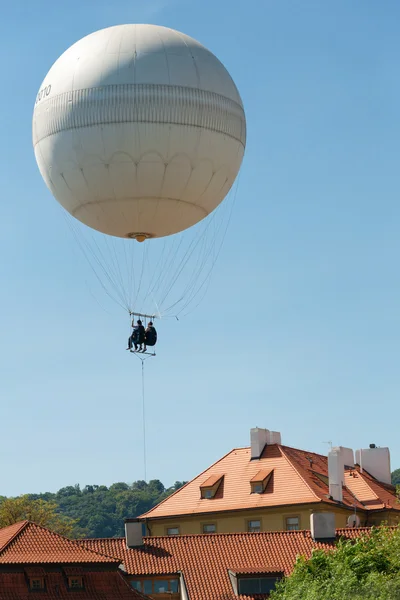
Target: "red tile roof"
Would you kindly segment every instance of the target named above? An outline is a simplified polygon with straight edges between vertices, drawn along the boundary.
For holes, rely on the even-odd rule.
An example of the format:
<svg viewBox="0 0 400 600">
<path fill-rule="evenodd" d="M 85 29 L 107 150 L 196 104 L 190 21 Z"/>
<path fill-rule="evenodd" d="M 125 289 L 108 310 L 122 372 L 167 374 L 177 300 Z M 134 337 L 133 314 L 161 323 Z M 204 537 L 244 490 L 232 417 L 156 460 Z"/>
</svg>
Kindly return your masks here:
<svg viewBox="0 0 400 600">
<path fill-rule="evenodd" d="M 128 575 L 144 576 L 157 575 L 170 575 L 182 572 L 188 591 L 190 600 L 216 600 L 222 598 L 229 600 L 234 597 L 228 570 L 238 573 L 251 572 L 282 572 L 288 575 L 292 571 L 297 555 L 309 557 L 313 548 L 329 549 L 333 544 L 313 542 L 309 531 L 281 531 L 274 532 L 191 535 L 145 538 L 143 546 L 127 550 L 124 538 L 112 539 L 97 539 L 85 540 L 81 542 L 86 548 L 118 558 L 122 561 Z M 337 530 L 337 537 L 354 538 L 371 529 L 365 528 Z"/>
<path fill-rule="evenodd" d="M 27 521 L 22 521 L 24 522 L 19 522 L 10 526 L 0 529 L 0 551 L 17 535 L 19 531 L 25 527 Z"/>
<path fill-rule="evenodd" d="M 117 557 L 105 556 L 94 549 L 86 548 L 80 543 L 66 538 L 28 521 L 24 521 L 0 530 L 0 600 L 32 600 L 32 593 L 29 589 L 27 578 L 44 578 L 45 590 L 34 590 L 35 600 L 71 599 L 71 591 L 67 588 L 65 576 L 81 575 L 84 579 L 84 590 L 73 590 L 74 600 L 150 600 L 149 598 L 132 589 L 117 567 L 122 561 Z M 51 570 L 47 570 L 51 564 Z"/>
<path fill-rule="evenodd" d="M 59 564 L 76 563 L 100 563 L 117 565 L 119 561 L 83 547 L 76 541 L 70 540 L 45 528 L 28 521 L 25 521 L 0 530 L 0 564 L 42 564 L 55 563 Z"/>
<path fill-rule="evenodd" d="M 240 510 L 315 503 L 339 504 L 329 496 L 327 457 L 281 445 L 274 444 L 266 446 L 260 458 L 256 460 L 250 460 L 251 454 L 250 448 L 234 449 L 202 473 L 152 509 L 139 517 L 149 519 L 175 517 L 182 515 L 202 514 Z M 400 504 L 396 502 L 395 487 L 378 482 L 365 471 L 361 474 L 357 466 L 361 485 L 355 486 L 353 480 L 346 479 L 348 486 L 343 488 L 343 506 L 353 510 L 355 505 L 360 510 L 367 511 L 382 508 L 379 503 L 370 503 L 371 498 L 379 498 L 387 509 L 400 510 Z M 273 471 L 263 494 L 251 494 L 250 483 L 261 471 Z M 224 475 L 223 485 L 212 500 L 201 498 L 199 492 L 199 486 L 209 485 L 209 481 L 214 481 Z"/>
</svg>

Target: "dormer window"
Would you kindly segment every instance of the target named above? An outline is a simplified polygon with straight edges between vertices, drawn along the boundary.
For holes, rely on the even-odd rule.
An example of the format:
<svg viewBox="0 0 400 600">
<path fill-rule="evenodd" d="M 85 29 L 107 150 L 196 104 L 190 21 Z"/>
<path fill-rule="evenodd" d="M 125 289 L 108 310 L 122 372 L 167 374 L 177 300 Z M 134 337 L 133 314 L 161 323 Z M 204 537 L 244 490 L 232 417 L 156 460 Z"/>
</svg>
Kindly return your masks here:
<svg viewBox="0 0 400 600">
<path fill-rule="evenodd" d="M 83 578 L 78 576 L 68 577 L 69 589 L 83 589 Z"/>
<path fill-rule="evenodd" d="M 44 578 L 32 577 L 34 578 L 30 578 L 30 588 L 33 592 L 34 591 L 44 590 Z"/>
<path fill-rule="evenodd" d="M 267 486 L 267 485 L 271 478 L 274 469 L 264 469 L 259 471 L 258 471 L 256 475 L 250 480 L 251 489 L 251 493 L 263 494 Z"/>
<path fill-rule="evenodd" d="M 223 479 L 223 475 L 212 475 L 205 480 L 200 486 L 201 498 L 210 500 L 210 499 L 214 498 L 220 486 Z"/>
</svg>

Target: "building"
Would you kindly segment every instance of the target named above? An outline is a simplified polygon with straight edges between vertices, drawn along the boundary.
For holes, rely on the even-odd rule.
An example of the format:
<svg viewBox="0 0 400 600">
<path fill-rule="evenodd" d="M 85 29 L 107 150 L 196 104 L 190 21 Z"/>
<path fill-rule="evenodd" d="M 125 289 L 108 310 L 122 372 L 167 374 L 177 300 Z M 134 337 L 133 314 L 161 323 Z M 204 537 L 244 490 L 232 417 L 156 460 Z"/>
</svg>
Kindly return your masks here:
<svg viewBox="0 0 400 600">
<path fill-rule="evenodd" d="M 331 449 L 328 457 L 282 445 L 280 433 L 256 428 L 251 430 L 251 447 L 234 449 L 157 506 L 138 518 L 146 524 L 148 536 L 238 532 L 249 532 L 308 529 L 310 525 L 310 513 L 327 511 L 335 514 L 337 527 L 345 527 L 348 523 L 366 526 L 383 522 L 398 524 L 400 515 L 400 505 L 397 501 L 395 489 L 391 484 L 389 448 L 378 448 L 371 444 L 370 448 L 356 451 L 341 447 Z"/>
<path fill-rule="evenodd" d="M 143 523 L 136 520 L 128 520 L 125 525 L 126 535 L 122 538 L 96 539 L 72 541 L 26 521 L 0 530 L 0 600 L 28 600 L 34 597 L 38 600 L 72 598 L 80 600 L 266 600 L 278 580 L 290 574 L 299 555 L 309 557 L 313 549 L 331 549 L 339 538 L 355 539 L 370 528 L 350 528 L 335 530 L 335 517 L 333 513 L 314 513 L 311 517 L 312 531 L 289 531 L 246 533 L 207 534 L 153 537 L 142 537 Z"/>
<path fill-rule="evenodd" d="M 338 538 L 353 539 L 371 529 L 351 528 L 335 530 L 334 514 L 320 513 L 312 516 L 313 531 L 288 531 L 249 533 L 203 534 L 141 538 L 141 522 L 126 521 L 126 538 L 92 539 L 82 541 L 85 548 L 117 558 L 122 561 L 126 578 L 133 587 L 150 595 L 155 600 L 247 600 L 268 598 L 268 594 L 275 586 L 277 580 L 291 573 L 298 555 L 309 557 L 314 548 L 331 549 Z"/>
<path fill-rule="evenodd" d="M 103 555 L 94 549 L 87 548 L 75 541 L 70 540 L 28 521 L 24 521 L 0 530 L 0 600 L 9 600 L 13 599 L 24 600 L 33 597 L 37 600 L 53 598 L 71 598 L 71 594 L 77 600 L 150 600 L 131 587 L 119 568 L 122 560 L 117 557 Z"/>
</svg>

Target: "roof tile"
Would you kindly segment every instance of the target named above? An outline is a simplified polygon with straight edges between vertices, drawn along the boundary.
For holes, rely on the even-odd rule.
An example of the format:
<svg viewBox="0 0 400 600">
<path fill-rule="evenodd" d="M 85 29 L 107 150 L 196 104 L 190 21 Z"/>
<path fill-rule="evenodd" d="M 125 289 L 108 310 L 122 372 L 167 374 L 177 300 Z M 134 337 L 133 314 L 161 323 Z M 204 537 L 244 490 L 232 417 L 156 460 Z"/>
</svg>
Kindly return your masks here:
<svg viewBox="0 0 400 600">
<path fill-rule="evenodd" d="M 143 547 L 127 549 L 124 538 L 82 540 L 82 544 L 89 549 L 113 556 L 123 561 L 124 567 L 129 575 L 144 576 L 174 574 L 182 572 L 191 600 L 208 600 L 222 598 L 230 600 L 235 598 L 229 576 L 229 570 L 240 573 L 258 573 L 282 572 L 287 575 L 291 572 L 298 555 L 310 556 L 313 548 L 328 549 L 334 544 L 313 542 L 309 531 L 280 531 L 276 532 L 189 535 L 145 538 Z M 337 529 L 337 537 L 354 539 L 371 528 Z"/>
</svg>

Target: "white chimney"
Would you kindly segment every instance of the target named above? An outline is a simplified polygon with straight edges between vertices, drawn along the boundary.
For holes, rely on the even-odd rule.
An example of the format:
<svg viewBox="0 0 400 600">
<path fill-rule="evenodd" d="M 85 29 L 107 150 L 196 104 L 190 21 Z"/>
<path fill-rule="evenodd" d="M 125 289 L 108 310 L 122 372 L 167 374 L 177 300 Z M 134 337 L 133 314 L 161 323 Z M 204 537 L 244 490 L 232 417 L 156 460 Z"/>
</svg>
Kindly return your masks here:
<svg viewBox="0 0 400 600">
<path fill-rule="evenodd" d="M 310 516 L 310 520 L 311 536 L 314 541 L 330 541 L 336 539 L 335 522 L 335 515 L 332 513 L 312 513 Z"/>
<path fill-rule="evenodd" d="M 256 428 L 252 428 L 250 432 L 251 442 L 251 459 L 257 459 L 261 456 L 264 449 L 267 444 L 281 444 L 281 434 L 277 432 L 270 431 L 266 429 Z"/>
<path fill-rule="evenodd" d="M 379 481 L 387 484 L 391 484 L 391 475 L 390 452 L 388 447 L 376 447 L 371 443 L 370 448 L 358 450 L 356 452 L 356 461 L 362 469 L 367 471 L 371 475 Z"/>
<path fill-rule="evenodd" d="M 127 548 L 131 548 L 141 546 L 143 545 L 143 523 L 138 521 L 134 519 L 127 519 L 125 522 L 125 532 L 126 544 Z"/>
<path fill-rule="evenodd" d="M 341 447 L 333 447 L 328 454 L 328 466 L 329 488 L 329 493 L 332 498 L 338 502 L 342 502 L 343 498 L 344 470 L 345 466 L 354 467 L 354 455 L 352 449 Z"/>
</svg>

